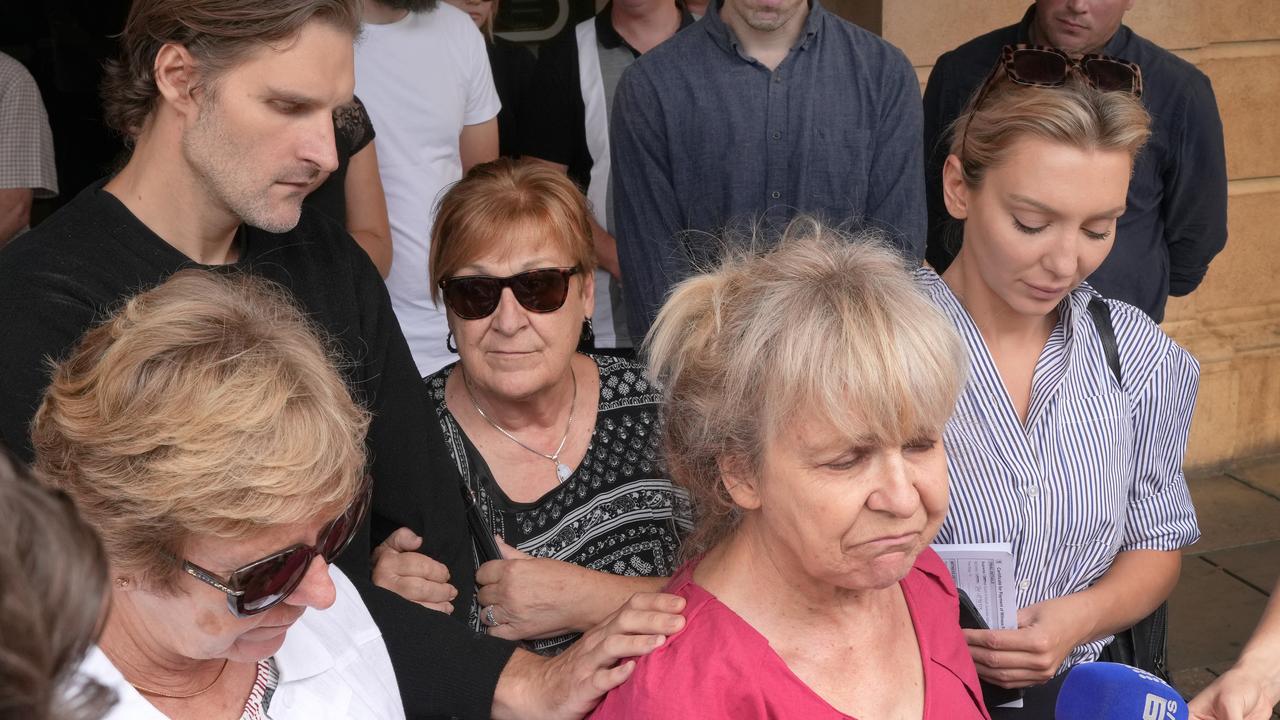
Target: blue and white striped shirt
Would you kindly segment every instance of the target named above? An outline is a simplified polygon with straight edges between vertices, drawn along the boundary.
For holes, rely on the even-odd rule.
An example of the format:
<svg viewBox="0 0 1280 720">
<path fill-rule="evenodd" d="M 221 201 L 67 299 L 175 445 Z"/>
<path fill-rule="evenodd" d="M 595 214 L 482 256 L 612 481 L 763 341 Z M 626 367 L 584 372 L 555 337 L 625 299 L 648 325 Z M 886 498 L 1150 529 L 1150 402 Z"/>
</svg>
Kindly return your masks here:
<svg viewBox="0 0 1280 720">
<path fill-rule="evenodd" d="M 1138 309 L 1118 301 L 1106 301 L 1111 310 L 1125 387 L 1120 387 L 1108 366 L 1100 337 L 1086 306 L 1097 293 L 1084 283 L 1059 304 L 1059 319 L 1035 366 L 1026 424 L 1021 423 L 976 324 L 940 276 L 925 267 L 915 277 L 936 304 L 952 319 L 971 353 L 971 373 L 944 434 L 950 476 L 951 508 L 936 541 L 942 543 L 1010 542 L 1014 550 L 1019 608 L 1084 590 L 1104 576 L 1118 552 L 1141 549 L 1174 550 L 1193 543 L 1200 535 L 1182 466 L 1198 383 L 1199 363 Z M 1061 669 L 1096 659 L 1111 637 L 1073 648 Z"/>
</svg>

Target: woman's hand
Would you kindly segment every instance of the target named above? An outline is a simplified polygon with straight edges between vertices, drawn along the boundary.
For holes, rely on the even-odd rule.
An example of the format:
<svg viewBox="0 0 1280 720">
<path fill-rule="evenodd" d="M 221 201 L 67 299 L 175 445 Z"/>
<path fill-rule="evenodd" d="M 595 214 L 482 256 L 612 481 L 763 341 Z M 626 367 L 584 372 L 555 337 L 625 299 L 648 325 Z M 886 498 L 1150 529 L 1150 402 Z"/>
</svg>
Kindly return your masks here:
<svg viewBox="0 0 1280 720">
<path fill-rule="evenodd" d="M 1110 569 L 1092 586 L 1082 591 L 1029 606 L 1018 611 L 1018 630 L 964 630 L 980 678 L 1004 687 L 1016 688 L 1045 683 L 1053 677 L 1073 647 L 1124 630 L 1145 617 L 1168 597 L 1177 580 L 1181 562 L 1180 551 L 1146 550 L 1121 551 L 1113 561 Z"/>
<path fill-rule="evenodd" d="M 518 649 L 500 676 L 494 695 L 493 717 L 497 720 L 516 718 L 523 720 L 575 720 L 589 713 L 605 693 L 623 683 L 633 672 L 636 663 L 627 659 L 647 654 L 663 644 L 668 636 L 684 628 L 685 620 L 680 614 L 686 601 L 678 596 L 656 593 L 641 593 L 633 596 L 602 623 L 589 630 L 565 652 L 553 658 L 543 658 Z"/>
<path fill-rule="evenodd" d="M 983 679 L 1005 688 L 1018 688 L 1041 684 L 1053 678 L 1070 651 L 1086 639 L 1093 624 L 1086 601 L 1077 595 L 1070 595 L 1029 606 L 1018 611 L 1018 628 L 1014 630 L 963 630 L 979 676 Z"/>
<path fill-rule="evenodd" d="M 1259 671 L 1246 666 L 1236 666 L 1229 670 L 1193 699 L 1188 705 L 1192 720 L 1268 720 L 1280 699 L 1280 681 L 1276 677 L 1275 669 Z"/>
<path fill-rule="evenodd" d="M 601 621 L 624 603 L 635 592 L 655 591 L 664 586 L 667 578 L 639 578 L 611 575 L 557 560 L 532 557 L 508 545 L 499 537 L 495 537 L 504 559 L 486 562 L 477 570 L 478 600 L 482 607 L 481 618 L 493 636 L 514 640 L 548 637 L 585 630 Z"/>
<path fill-rule="evenodd" d="M 452 600 L 457 596 L 457 591 L 449 582 L 449 572 L 446 566 L 423 554 L 414 551 L 422 545 L 422 539 L 407 528 L 402 527 L 394 532 L 373 551 L 374 570 L 371 577 L 376 585 L 433 610 L 449 614 L 453 612 Z"/>
<path fill-rule="evenodd" d="M 562 561 L 532 557 L 506 544 L 499 536 L 495 538 L 504 559 L 488 561 L 479 567 L 476 574 L 482 622 L 489 626 L 489 634 L 509 640 L 550 637 L 584 629 L 588 625 L 580 622 L 577 612 L 584 593 L 589 591 L 596 572 Z"/>
</svg>

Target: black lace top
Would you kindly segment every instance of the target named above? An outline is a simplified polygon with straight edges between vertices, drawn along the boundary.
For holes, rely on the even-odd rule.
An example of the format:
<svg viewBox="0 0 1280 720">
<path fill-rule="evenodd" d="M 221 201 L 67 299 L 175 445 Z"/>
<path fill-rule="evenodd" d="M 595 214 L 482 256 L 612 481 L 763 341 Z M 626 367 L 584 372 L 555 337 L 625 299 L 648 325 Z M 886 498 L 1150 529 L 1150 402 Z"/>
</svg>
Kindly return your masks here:
<svg viewBox="0 0 1280 720">
<path fill-rule="evenodd" d="M 305 204 L 316 208 L 345 227 L 346 223 L 346 212 L 344 184 L 350 158 L 365 148 L 375 137 L 374 127 L 366 109 L 358 97 L 353 97 L 353 102 L 338 109 L 333 112 L 335 141 L 339 166 L 323 183 L 304 200 Z"/>
</svg>

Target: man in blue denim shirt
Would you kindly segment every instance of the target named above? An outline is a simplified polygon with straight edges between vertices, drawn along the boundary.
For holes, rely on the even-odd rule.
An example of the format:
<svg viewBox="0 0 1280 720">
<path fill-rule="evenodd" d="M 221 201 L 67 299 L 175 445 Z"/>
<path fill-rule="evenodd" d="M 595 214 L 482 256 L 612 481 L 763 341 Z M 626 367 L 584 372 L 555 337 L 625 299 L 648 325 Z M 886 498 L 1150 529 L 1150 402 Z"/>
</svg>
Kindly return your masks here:
<svg viewBox="0 0 1280 720">
<path fill-rule="evenodd" d="M 949 128 L 999 59 L 1004 44 L 1027 43 L 1056 47 L 1073 56 L 1096 52 L 1132 62 L 1141 68 L 1143 88 L 1142 102 L 1152 116 L 1152 137 L 1136 160 L 1127 200 L 1127 211 L 1118 221 L 1114 249 L 1088 280 L 1102 295 L 1135 305 L 1159 323 L 1163 318 L 1167 297 L 1189 294 L 1200 284 L 1213 257 L 1224 248 L 1227 237 L 1227 182 L 1222 125 L 1209 79 L 1196 67 L 1141 37 L 1120 22 L 1135 0 L 1036 0 L 1018 24 L 990 32 L 940 56 L 931 73 L 924 98 L 927 196 L 929 209 L 927 260 L 941 274 L 957 253 L 959 235 L 942 202 L 941 172 L 951 144 Z"/>
<path fill-rule="evenodd" d="M 799 212 L 816 213 L 835 223 L 847 220 L 882 228 L 907 256 L 907 264 L 918 265 L 922 254 L 925 223 L 921 110 L 917 77 L 903 53 L 878 37 L 830 13 L 813 0 L 723 0 L 700 21 L 641 57 L 622 75 L 611 114 L 614 212 L 629 326 L 633 339 L 642 339 L 670 287 L 721 250 L 715 234 L 724 228 L 758 221 L 773 228 Z"/>
</svg>

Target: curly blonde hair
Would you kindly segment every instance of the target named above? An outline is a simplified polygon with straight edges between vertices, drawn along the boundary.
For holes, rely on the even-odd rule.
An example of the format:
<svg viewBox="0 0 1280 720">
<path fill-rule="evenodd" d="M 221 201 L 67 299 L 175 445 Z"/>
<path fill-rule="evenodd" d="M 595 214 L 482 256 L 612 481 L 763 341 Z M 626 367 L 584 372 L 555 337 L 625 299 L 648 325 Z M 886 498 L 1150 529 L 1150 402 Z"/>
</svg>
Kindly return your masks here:
<svg viewBox="0 0 1280 720">
<path fill-rule="evenodd" d="M 72 354 L 53 368 L 52 380 L 33 422 L 32 436 L 37 468 L 46 482 L 65 491 L 102 538 L 114 573 L 135 578 L 160 590 L 172 589 L 186 540 L 193 537 L 239 538 L 271 527 L 336 515 L 354 499 L 365 473 L 364 437 L 370 417 L 353 399 L 335 367 L 340 358 L 282 288 L 250 275 L 228 276 L 200 270 L 186 270 L 127 301 L 115 314 L 86 334 Z"/>
</svg>

